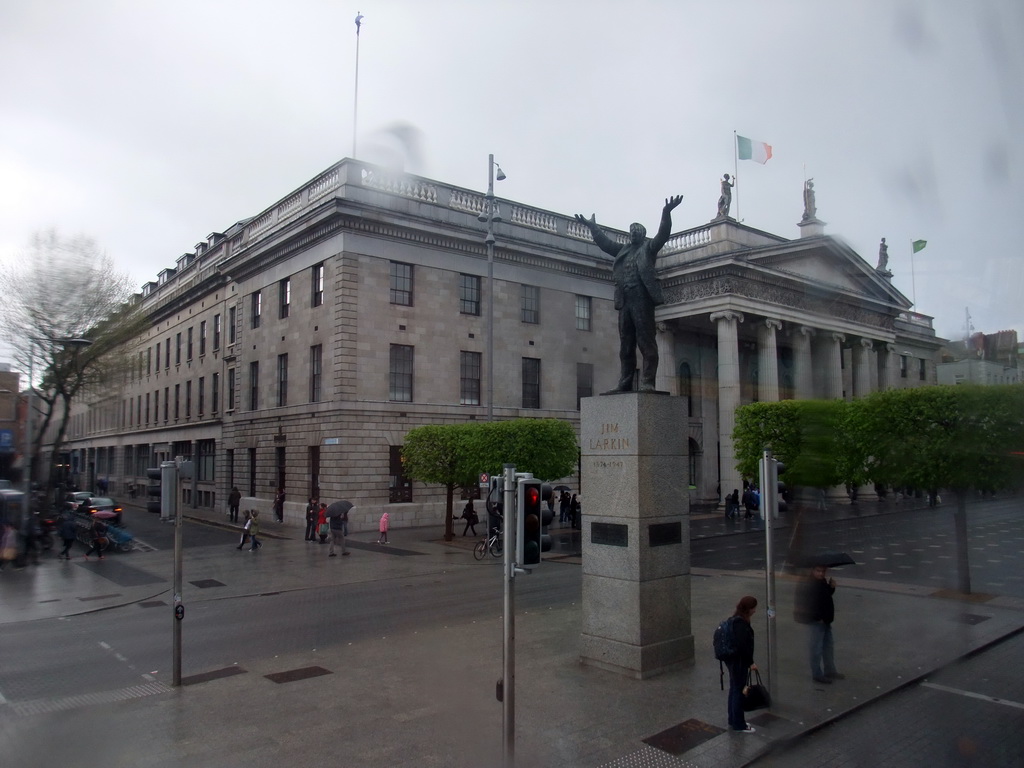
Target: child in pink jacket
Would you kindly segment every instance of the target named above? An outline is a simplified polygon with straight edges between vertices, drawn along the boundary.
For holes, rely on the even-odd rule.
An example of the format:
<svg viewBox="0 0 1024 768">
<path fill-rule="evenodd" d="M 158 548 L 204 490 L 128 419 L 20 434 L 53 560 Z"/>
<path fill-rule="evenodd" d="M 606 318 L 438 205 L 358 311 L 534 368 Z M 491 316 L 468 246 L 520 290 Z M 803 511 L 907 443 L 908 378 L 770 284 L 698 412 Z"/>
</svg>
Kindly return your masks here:
<svg viewBox="0 0 1024 768">
<path fill-rule="evenodd" d="M 380 544 L 388 544 L 389 514 L 388 512 L 384 512 L 380 518 L 379 529 L 380 534 L 377 543 Z"/>
</svg>

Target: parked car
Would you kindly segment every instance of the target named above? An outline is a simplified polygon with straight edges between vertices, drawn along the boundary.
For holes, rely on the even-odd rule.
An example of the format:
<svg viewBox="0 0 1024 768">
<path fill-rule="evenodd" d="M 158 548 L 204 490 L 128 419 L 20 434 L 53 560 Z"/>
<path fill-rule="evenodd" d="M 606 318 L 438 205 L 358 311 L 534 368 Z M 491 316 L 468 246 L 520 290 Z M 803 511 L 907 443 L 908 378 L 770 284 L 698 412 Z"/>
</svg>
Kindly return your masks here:
<svg viewBox="0 0 1024 768">
<path fill-rule="evenodd" d="M 78 508 L 82 502 L 87 501 L 93 496 L 90 492 L 82 491 L 70 492 L 65 495 L 64 500 L 64 507 L 73 512 L 78 510 Z"/>
<path fill-rule="evenodd" d="M 76 511 L 80 514 L 97 517 L 118 526 L 122 526 L 122 519 L 123 509 L 114 499 L 107 497 L 92 497 L 87 501 L 83 502 Z"/>
</svg>

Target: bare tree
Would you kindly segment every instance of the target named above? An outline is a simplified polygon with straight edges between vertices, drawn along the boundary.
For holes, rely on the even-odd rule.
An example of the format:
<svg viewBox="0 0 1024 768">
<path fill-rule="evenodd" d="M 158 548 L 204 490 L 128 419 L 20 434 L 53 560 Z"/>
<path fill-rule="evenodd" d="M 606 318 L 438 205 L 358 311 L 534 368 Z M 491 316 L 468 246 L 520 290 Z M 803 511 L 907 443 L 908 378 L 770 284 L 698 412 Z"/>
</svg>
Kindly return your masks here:
<svg viewBox="0 0 1024 768">
<path fill-rule="evenodd" d="M 103 386 L 125 375 L 130 343 L 146 325 L 135 298 L 129 274 L 116 272 L 112 260 L 87 236 L 63 237 L 54 229 L 35 233 L 26 252 L 12 265 L 0 266 L 0 314 L 3 336 L 13 346 L 17 363 L 25 370 L 36 371 L 34 406 L 39 424 L 26 466 L 32 468 L 45 440 L 52 443 L 52 456 L 56 459 L 66 436 L 73 400 L 88 390 L 102 391 Z M 67 343 L 73 339 L 88 339 L 89 346 Z"/>
</svg>

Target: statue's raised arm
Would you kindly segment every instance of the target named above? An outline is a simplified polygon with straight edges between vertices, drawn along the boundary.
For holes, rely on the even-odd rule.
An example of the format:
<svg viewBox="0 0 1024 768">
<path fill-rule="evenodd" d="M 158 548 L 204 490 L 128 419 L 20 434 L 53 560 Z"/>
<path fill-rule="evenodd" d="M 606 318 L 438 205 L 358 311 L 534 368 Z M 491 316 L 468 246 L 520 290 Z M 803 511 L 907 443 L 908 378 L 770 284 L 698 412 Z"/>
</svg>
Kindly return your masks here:
<svg viewBox="0 0 1024 768">
<path fill-rule="evenodd" d="M 659 230 L 651 242 L 651 250 L 654 255 L 662 248 L 667 241 L 671 232 L 671 211 L 675 209 L 681 202 L 684 196 L 680 195 L 676 195 L 666 199 L 662 214 Z"/>
<path fill-rule="evenodd" d="M 576 214 L 575 219 L 589 228 L 595 243 L 602 251 L 614 257 L 617 256 L 622 246 L 610 239 L 596 223 L 596 215 L 593 213 L 589 219 L 581 214 Z"/>
</svg>

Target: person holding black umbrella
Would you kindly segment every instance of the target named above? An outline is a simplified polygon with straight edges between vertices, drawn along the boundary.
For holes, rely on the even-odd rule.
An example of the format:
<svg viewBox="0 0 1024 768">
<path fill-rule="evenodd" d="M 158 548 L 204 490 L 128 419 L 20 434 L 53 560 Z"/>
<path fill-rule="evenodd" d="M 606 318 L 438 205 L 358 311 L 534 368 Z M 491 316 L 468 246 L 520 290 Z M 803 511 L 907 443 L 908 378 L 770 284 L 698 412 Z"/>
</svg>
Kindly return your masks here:
<svg viewBox="0 0 1024 768">
<path fill-rule="evenodd" d="M 328 557 L 337 557 L 336 547 L 341 550 L 341 555 L 346 557 L 350 554 L 347 550 L 345 544 L 345 533 L 349 512 L 353 507 L 352 503 L 344 500 L 334 502 L 327 507 L 326 513 L 329 523 L 331 538 Z"/>
<path fill-rule="evenodd" d="M 832 629 L 835 613 L 833 596 L 836 586 L 835 580 L 827 577 L 827 566 L 820 560 L 811 566 L 810 576 L 798 584 L 795 605 L 795 621 L 808 625 L 808 647 L 810 668 L 813 681 L 822 684 L 830 684 L 835 680 L 846 677 L 836 670 Z"/>
</svg>

